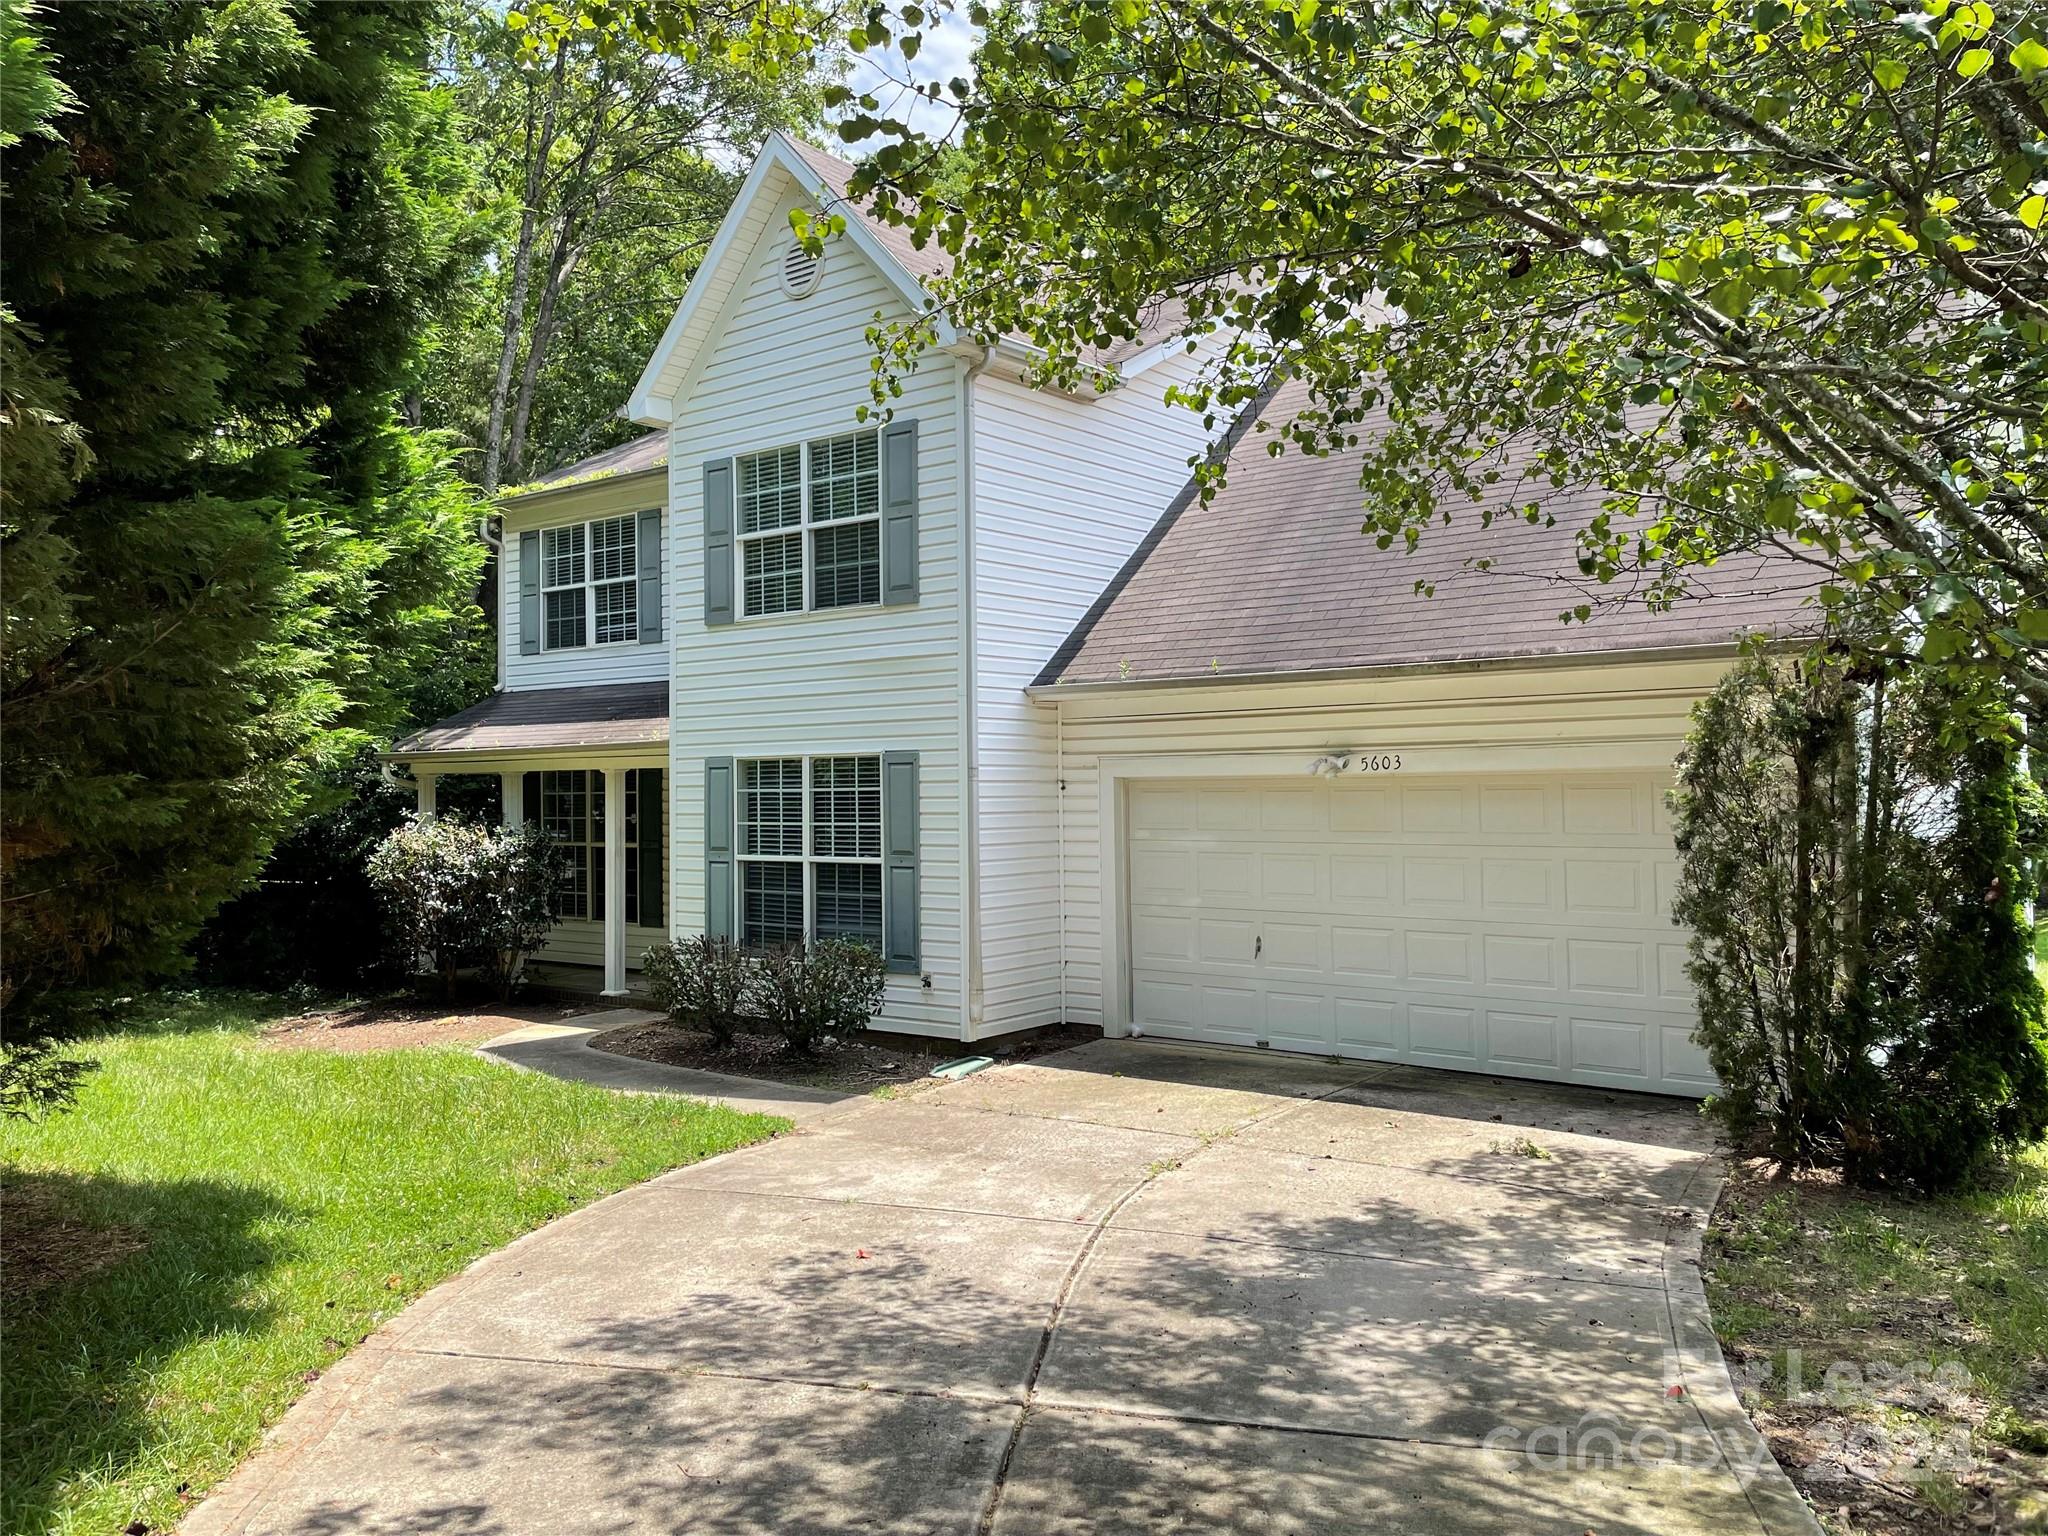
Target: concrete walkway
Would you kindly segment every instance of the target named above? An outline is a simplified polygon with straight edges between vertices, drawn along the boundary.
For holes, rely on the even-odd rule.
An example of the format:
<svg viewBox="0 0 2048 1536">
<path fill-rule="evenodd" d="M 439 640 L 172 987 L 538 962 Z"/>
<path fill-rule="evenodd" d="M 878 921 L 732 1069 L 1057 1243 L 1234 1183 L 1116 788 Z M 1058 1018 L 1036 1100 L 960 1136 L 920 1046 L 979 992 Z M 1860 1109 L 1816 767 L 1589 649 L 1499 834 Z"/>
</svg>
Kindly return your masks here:
<svg viewBox="0 0 2048 1536">
<path fill-rule="evenodd" d="M 548 1226 L 438 1288 L 322 1378 L 250 1464 L 185 1523 L 186 1536 L 298 1532 L 889 1532 L 974 1533 L 1339 1532 L 1691 1536 L 1817 1531 L 1741 1413 L 1709 1332 L 1696 1255 L 1721 1172 L 1689 1106 L 1569 1089 L 1244 1053 L 1105 1041 L 899 1099 L 849 1105 L 799 1132 L 662 1177 Z"/>
<path fill-rule="evenodd" d="M 664 1014 L 626 1007 L 577 1017 L 564 1022 L 535 1024 L 485 1041 L 475 1048 L 481 1053 L 518 1067 L 627 1092 L 672 1094 L 721 1103 L 740 1111 L 779 1115 L 803 1126 L 834 1107 L 861 1102 L 863 1096 L 666 1065 L 597 1049 L 591 1042 L 610 1030 L 662 1021 Z"/>
</svg>

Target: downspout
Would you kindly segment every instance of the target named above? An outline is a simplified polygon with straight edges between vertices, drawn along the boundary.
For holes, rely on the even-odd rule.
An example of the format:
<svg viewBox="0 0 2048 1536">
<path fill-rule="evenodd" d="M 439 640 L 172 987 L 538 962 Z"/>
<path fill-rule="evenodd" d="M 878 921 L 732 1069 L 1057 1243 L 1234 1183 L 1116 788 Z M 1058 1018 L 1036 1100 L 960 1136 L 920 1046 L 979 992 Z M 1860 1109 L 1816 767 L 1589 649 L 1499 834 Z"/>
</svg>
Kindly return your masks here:
<svg viewBox="0 0 2048 1536">
<path fill-rule="evenodd" d="M 1057 891 L 1056 908 L 1060 1022 L 1066 1022 L 1069 993 L 1067 942 L 1067 899 L 1065 823 L 1066 778 L 1064 748 L 1064 708 L 1060 701 L 1054 700 L 1055 723 L 1056 869 Z"/>
<path fill-rule="evenodd" d="M 993 363 L 994 349 L 983 345 L 979 359 L 962 370 L 957 424 L 959 473 L 958 564 L 960 575 L 960 750 L 962 935 L 963 983 L 961 1006 L 961 1039 L 968 1043 L 978 1038 L 981 1019 L 981 959 L 978 880 L 978 744 L 975 726 L 975 606 L 973 517 L 975 473 L 973 396 L 976 378 Z"/>
<path fill-rule="evenodd" d="M 477 519 L 478 533 L 483 542 L 497 553 L 498 575 L 497 613 L 491 616 L 494 638 L 495 675 L 494 691 L 503 691 L 505 686 L 507 653 L 504 617 L 507 574 L 505 567 L 503 539 L 491 531 L 492 517 L 486 514 Z"/>
</svg>

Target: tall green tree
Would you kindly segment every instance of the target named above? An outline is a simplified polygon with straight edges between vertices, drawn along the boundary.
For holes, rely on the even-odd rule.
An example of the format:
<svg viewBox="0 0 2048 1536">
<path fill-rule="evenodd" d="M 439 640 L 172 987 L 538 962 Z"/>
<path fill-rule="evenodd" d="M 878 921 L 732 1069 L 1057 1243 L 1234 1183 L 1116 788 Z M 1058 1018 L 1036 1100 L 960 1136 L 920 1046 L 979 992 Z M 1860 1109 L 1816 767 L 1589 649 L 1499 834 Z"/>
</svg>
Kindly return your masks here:
<svg viewBox="0 0 2048 1536">
<path fill-rule="evenodd" d="M 1312 402 L 1278 438 L 1310 452 L 1352 444 L 1376 412 L 1390 423 L 1358 444 L 1366 530 L 1386 546 L 1411 546 L 1460 515 L 1512 443 L 1534 464 L 1521 505 L 1537 521 L 1549 485 L 1573 480 L 1612 488 L 1606 515 L 1569 534 L 1589 583 L 1668 604 L 1731 550 L 1770 549 L 1813 565 L 1825 603 L 1855 607 L 1869 645 L 2022 694 L 2036 720 L 2048 717 L 2048 18 L 2039 6 L 1941 0 L 1640 0 L 1588 8 L 1535 0 L 1354 4 L 1333 0 L 1049 0 L 997 9 L 965 7 L 987 31 L 973 79 L 948 89 L 972 173 L 965 188 L 933 185 L 937 151 L 866 99 L 847 99 L 846 138 L 883 137 L 858 183 L 960 260 L 942 295 L 952 317 L 984 337 L 1022 331 L 1047 348 L 1046 373 L 1074 377 L 1086 348 L 1135 333 L 1169 299 L 1235 347 L 1189 402 L 1200 410 L 1246 403 L 1283 367 L 1307 379 Z M 929 5 L 876 8 L 855 42 L 884 51 L 930 27 Z"/>
<path fill-rule="evenodd" d="M 2048 1012 L 2023 911 L 2025 858 L 2038 851 L 2039 792 L 2021 767 L 2010 721 L 1975 713 L 1965 734 L 1953 726 L 1982 706 L 1937 671 L 1748 657 L 1696 708 L 1671 801 L 1681 866 L 1672 913 L 1688 930 L 1688 971 L 1699 997 L 1697 1034 L 1723 1086 L 1708 1106 L 1745 1141 L 1753 1136 L 1786 1166 L 1835 1165 L 1856 1181 L 1944 1190 L 2048 1130 Z"/>
<path fill-rule="evenodd" d="M 811 125 L 821 102 L 814 55 L 792 54 L 768 73 L 756 52 L 705 48 L 687 56 L 608 45 L 602 31 L 567 27 L 544 38 L 509 29 L 498 9 L 477 4 L 453 28 L 444 66 L 484 172 L 479 190 L 496 219 L 496 236 L 463 314 L 444 331 L 423 419 L 448 426 L 475 448 L 472 471 L 486 492 L 619 442 L 637 430 L 617 416 L 731 199 L 747 161 L 770 129 Z"/>
<path fill-rule="evenodd" d="M 22 58 L 32 54 L 50 81 L 4 151 L 1 283 L 9 306 L 0 564 L 6 595 L 0 990 L 11 1060 L 64 997 L 174 972 L 197 925 L 251 878 L 320 775 L 391 727 L 413 682 L 467 623 L 481 547 L 471 533 L 477 507 L 440 443 L 401 426 L 397 401 L 418 382 L 421 339 L 441 290 L 474 265 L 465 153 L 426 66 L 443 13 L 432 5 L 236 2 L 9 9 L 9 117 Z"/>
</svg>

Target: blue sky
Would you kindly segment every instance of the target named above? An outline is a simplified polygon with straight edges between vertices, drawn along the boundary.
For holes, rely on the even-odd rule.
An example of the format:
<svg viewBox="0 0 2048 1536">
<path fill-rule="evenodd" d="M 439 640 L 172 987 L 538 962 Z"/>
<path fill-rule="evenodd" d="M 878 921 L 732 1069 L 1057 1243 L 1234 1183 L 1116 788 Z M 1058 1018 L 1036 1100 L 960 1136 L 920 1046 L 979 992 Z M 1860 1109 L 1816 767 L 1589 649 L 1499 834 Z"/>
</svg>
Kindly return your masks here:
<svg viewBox="0 0 2048 1536">
<path fill-rule="evenodd" d="M 974 30 L 960 13 L 942 9 L 925 31 L 917 58 L 907 63 L 896 49 L 853 56 L 846 80 L 857 92 L 875 94 L 884 114 L 908 121 L 916 130 L 931 135 L 942 135 L 951 131 L 955 116 L 949 105 L 931 103 L 915 93 L 909 86 L 934 81 L 942 84 L 956 77 L 971 77 L 970 57 L 976 38 Z M 858 154 L 865 145 L 833 146 L 843 152 Z"/>
</svg>

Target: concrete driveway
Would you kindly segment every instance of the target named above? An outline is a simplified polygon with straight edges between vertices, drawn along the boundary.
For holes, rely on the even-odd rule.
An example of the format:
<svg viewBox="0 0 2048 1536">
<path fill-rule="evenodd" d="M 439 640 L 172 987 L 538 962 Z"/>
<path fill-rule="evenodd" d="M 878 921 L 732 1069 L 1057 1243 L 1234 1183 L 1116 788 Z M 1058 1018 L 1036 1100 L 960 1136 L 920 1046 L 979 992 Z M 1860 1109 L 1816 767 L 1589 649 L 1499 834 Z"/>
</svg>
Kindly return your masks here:
<svg viewBox="0 0 2048 1536">
<path fill-rule="evenodd" d="M 1708 1330 L 1695 1260 L 1720 1172 L 1692 1106 L 1615 1094 L 1270 1055 L 1106 1041 L 932 1090 L 830 1111 L 806 1130 L 654 1180 L 569 1217 L 486 1259 L 424 1299 L 320 1381 L 254 1461 L 185 1523 L 188 1536 L 225 1532 L 1378 1532 L 1676 1536 L 1817 1529 L 1742 1417 Z"/>
</svg>

